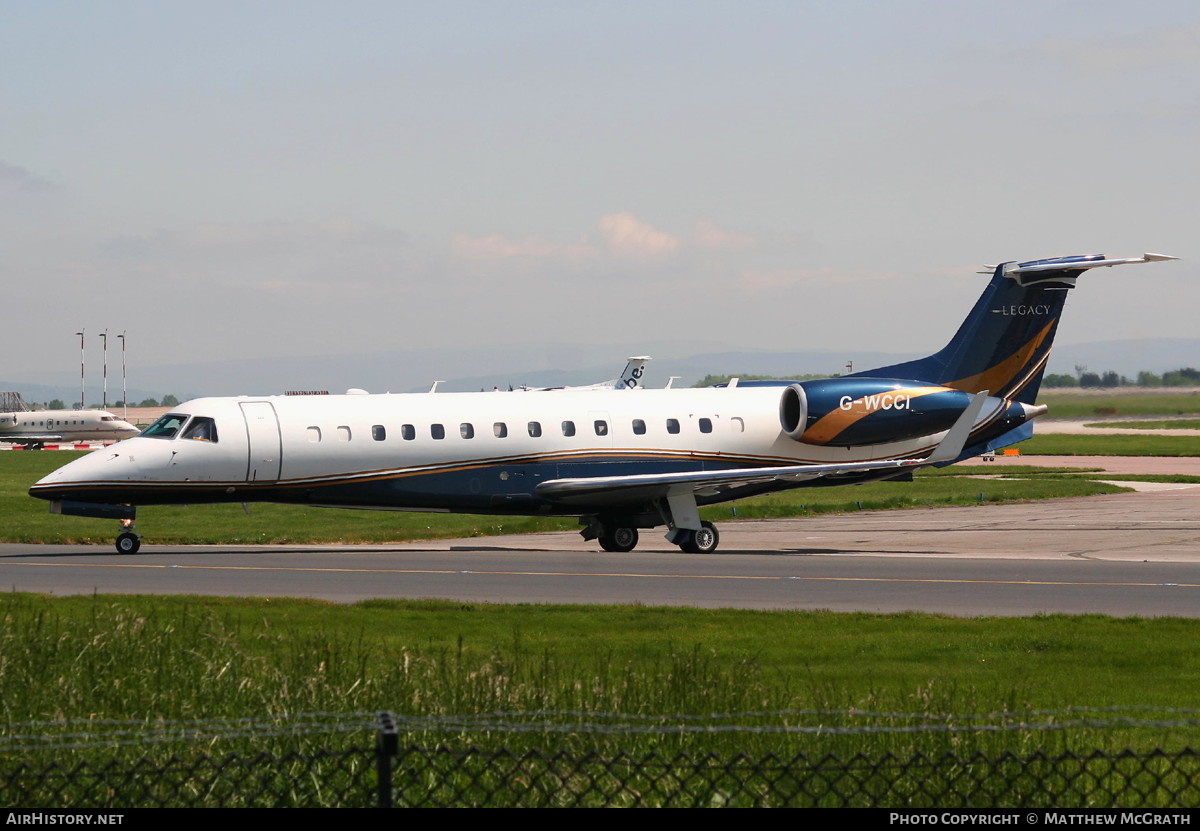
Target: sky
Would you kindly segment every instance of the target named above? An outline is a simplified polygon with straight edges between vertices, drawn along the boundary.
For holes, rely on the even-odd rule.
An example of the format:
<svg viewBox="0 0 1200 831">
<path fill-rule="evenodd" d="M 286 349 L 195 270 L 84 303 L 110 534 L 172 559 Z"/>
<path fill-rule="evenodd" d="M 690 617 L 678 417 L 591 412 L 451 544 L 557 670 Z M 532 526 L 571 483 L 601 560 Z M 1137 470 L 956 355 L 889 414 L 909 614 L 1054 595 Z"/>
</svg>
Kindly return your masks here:
<svg viewBox="0 0 1200 831">
<path fill-rule="evenodd" d="M 1040 2 L 653 2 L 400 2 L 14 2 L 0 1 L 0 283 L 5 289 L 4 376 L 29 378 L 78 366 L 80 327 L 97 355 L 100 331 L 127 332 L 131 368 L 241 358 L 342 355 L 409 349 L 495 349 L 504 345 L 700 342 L 719 348 L 931 352 L 949 338 L 982 287 L 981 264 L 1072 254 L 1172 253 L 1183 262 L 1089 271 L 1072 297 L 1058 336 L 1064 342 L 1199 336 L 1200 6 L 1190 0 Z"/>
</svg>

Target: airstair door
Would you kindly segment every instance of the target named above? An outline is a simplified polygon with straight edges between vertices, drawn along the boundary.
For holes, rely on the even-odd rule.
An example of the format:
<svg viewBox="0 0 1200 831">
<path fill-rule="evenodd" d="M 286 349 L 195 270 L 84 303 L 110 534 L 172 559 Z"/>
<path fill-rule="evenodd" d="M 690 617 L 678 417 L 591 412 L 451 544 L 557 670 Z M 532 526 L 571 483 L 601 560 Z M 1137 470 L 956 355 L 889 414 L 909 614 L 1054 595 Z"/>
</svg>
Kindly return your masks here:
<svg viewBox="0 0 1200 831">
<path fill-rule="evenodd" d="M 246 476 L 246 482 L 276 482 L 280 477 L 282 457 L 281 436 L 278 418 L 272 404 L 268 402 L 239 402 L 246 423 L 248 439 L 248 464 Z"/>
</svg>

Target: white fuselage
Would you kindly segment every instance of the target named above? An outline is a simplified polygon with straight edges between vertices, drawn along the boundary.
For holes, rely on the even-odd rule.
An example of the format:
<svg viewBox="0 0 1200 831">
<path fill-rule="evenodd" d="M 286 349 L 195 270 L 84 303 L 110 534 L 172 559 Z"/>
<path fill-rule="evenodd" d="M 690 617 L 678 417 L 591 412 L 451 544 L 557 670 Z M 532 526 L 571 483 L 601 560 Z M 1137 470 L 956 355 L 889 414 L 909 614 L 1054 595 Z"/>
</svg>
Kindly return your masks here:
<svg viewBox="0 0 1200 831">
<path fill-rule="evenodd" d="M 865 447 L 811 446 L 792 440 L 780 430 L 780 387 L 618 391 L 597 390 L 329 396 L 288 396 L 195 399 L 171 411 L 180 416 L 180 431 L 164 437 L 139 436 L 73 462 L 34 485 L 37 495 L 70 487 L 67 498 L 140 504 L 263 500 L 367 508 L 519 512 L 538 504 L 543 512 L 584 513 L 587 507 L 559 511 L 534 497 L 539 483 L 576 477 L 858 462 L 926 455 L 946 432 Z M 993 422 L 1010 402 L 991 398 L 976 424 Z M 203 419 L 211 420 L 215 434 L 188 439 L 188 429 Z"/>
</svg>

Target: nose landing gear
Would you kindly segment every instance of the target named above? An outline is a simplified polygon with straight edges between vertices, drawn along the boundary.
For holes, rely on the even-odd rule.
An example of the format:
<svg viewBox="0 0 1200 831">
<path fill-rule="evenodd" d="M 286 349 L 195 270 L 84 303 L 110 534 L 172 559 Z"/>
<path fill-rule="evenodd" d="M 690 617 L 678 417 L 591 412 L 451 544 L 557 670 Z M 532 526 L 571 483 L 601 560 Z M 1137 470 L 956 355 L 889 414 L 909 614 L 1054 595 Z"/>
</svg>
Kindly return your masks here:
<svg viewBox="0 0 1200 831">
<path fill-rule="evenodd" d="M 140 548 L 141 542 L 141 535 L 136 532 L 132 520 L 121 520 L 122 531 L 117 537 L 115 543 L 116 550 L 118 554 L 129 555 L 136 554 Z"/>
</svg>

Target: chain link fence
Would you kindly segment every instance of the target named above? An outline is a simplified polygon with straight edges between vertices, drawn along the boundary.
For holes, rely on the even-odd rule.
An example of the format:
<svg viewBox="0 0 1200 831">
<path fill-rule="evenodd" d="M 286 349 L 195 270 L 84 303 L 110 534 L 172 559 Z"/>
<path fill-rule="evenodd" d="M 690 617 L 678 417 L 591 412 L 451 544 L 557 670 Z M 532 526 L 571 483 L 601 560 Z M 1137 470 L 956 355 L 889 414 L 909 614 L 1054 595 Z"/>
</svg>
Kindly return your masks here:
<svg viewBox="0 0 1200 831">
<path fill-rule="evenodd" d="M 7 805 L 27 809 L 111 810 L 138 807 L 447 807 L 456 806 L 527 807 L 862 807 L 920 809 L 1112 809 L 1200 808 L 1200 753 L 1192 749 L 1132 751 L 871 754 L 721 753 L 583 748 L 581 726 L 603 735 L 761 731 L 772 728 L 676 718 L 672 727 L 646 719 L 597 715 L 497 714 L 485 717 L 403 718 L 385 714 L 323 714 L 266 722 L 239 720 L 144 725 L 125 722 L 88 723 L 86 729 L 44 724 L 17 725 L 0 743 L 0 783 Z M 296 743 L 300 749 L 216 753 L 205 750 L 219 740 L 264 745 L 270 742 Z M 519 736 L 535 734 L 541 747 L 512 750 Z M 1188 718 L 1145 721 L 1146 726 L 1197 722 Z M 1002 718 L 1006 730 L 1028 730 L 1031 725 Z M 1127 728 L 1131 719 L 1109 717 L 1105 723 Z M 465 726 L 491 743 L 471 742 Z M 807 730 L 778 724 L 772 729 L 787 733 Z M 1055 729 L 1071 719 L 1051 719 Z"/>
</svg>

